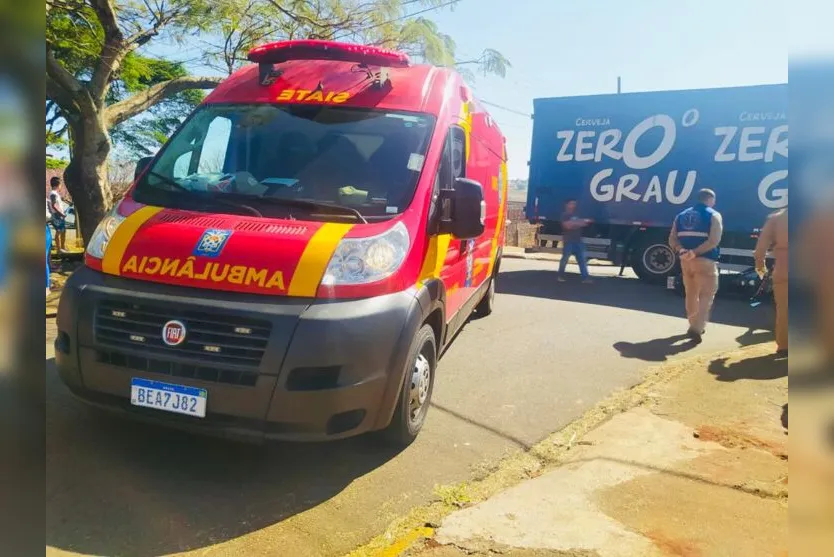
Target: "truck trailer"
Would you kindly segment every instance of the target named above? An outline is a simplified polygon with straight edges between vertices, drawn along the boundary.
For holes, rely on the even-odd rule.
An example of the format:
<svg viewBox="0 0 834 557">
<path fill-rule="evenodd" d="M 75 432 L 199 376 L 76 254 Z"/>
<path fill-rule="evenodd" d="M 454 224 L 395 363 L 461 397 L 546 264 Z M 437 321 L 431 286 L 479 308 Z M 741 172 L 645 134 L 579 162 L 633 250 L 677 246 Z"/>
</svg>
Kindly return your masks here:
<svg viewBox="0 0 834 557">
<path fill-rule="evenodd" d="M 699 189 L 710 188 L 716 192 L 717 207 L 725 219 L 720 264 L 721 272 L 739 272 L 752 266 L 753 249 L 759 230 L 769 213 L 788 205 L 788 84 L 707 89 L 613 94 L 535 99 L 527 204 L 524 209 L 529 222 L 540 224 L 537 250 L 560 251 L 561 235 L 560 217 L 566 200 L 577 200 L 579 216 L 594 220 L 583 236 L 589 258 L 613 261 L 622 267 L 631 266 L 641 280 L 663 283 L 680 268 L 676 255 L 666 243 L 675 214 L 692 204 Z"/>
</svg>

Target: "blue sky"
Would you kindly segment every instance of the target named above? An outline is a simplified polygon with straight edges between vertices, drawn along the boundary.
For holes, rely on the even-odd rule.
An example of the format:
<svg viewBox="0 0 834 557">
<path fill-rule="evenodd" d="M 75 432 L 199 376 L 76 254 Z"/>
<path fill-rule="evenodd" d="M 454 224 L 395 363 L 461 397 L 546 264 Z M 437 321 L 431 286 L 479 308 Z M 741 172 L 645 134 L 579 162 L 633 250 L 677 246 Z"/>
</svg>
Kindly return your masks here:
<svg viewBox="0 0 834 557">
<path fill-rule="evenodd" d="M 512 0 L 463 0 L 452 9 L 446 8 L 425 14 L 437 22 L 441 30 L 454 36 L 460 60 L 475 57 L 485 48 L 498 49 L 513 63 L 506 78 L 480 77 L 473 84 L 480 99 L 509 108 L 515 112 L 489 107 L 508 139 L 509 170 L 510 178 L 526 178 L 532 125 L 529 115 L 533 98 L 616 92 L 616 76 L 622 76 L 623 92 L 747 85 L 787 81 L 788 51 L 828 51 L 830 44 L 830 22 L 834 20 L 834 3 L 823 0 L 793 0 L 790 13 L 784 0 Z M 167 56 L 177 52 L 179 59 L 200 53 L 198 44 L 182 48 L 161 47 Z M 194 73 L 214 74 L 209 68 L 191 67 Z"/>
<path fill-rule="evenodd" d="M 446 10 L 432 15 L 435 21 L 455 38 L 461 57 L 475 56 L 485 47 L 500 50 L 513 65 L 505 79 L 480 77 L 474 84 L 481 99 L 524 113 L 532 112 L 532 98 L 607 93 L 615 93 L 617 76 L 622 76 L 623 92 L 746 85 L 787 81 L 788 46 L 785 2 L 770 0 L 702 0 L 698 1 L 650 0 L 516 0 L 509 2 L 494 0 L 464 0 L 452 11 Z M 489 107 L 507 137 L 510 178 L 526 178 L 532 126 L 530 119 L 504 110 Z"/>
</svg>

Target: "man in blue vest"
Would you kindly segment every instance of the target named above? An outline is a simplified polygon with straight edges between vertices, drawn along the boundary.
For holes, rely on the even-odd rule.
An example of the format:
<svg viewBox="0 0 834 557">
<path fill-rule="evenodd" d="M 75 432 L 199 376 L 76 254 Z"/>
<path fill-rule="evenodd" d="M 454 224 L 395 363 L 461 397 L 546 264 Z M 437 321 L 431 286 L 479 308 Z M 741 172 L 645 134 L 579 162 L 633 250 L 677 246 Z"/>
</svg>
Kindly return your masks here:
<svg viewBox="0 0 834 557">
<path fill-rule="evenodd" d="M 701 189 L 697 195 L 698 203 L 678 214 L 674 221 L 668 243 L 680 256 L 686 299 L 686 311 L 689 324 L 687 335 L 697 343 L 701 342 L 719 283 L 718 263 L 719 255 L 719 246 L 723 231 L 723 224 L 721 214 L 713 209 L 716 201 L 715 192 L 709 189 Z"/>
</svg>

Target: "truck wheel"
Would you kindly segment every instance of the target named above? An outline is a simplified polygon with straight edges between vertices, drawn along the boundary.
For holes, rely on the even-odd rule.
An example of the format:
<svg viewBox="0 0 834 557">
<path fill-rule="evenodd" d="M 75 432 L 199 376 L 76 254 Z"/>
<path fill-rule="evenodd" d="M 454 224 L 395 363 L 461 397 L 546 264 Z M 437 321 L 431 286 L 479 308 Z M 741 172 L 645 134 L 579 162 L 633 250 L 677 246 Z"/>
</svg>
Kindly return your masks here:
<svg viewBox="0 0 834 557">
<path fill-rule="evenodd" d="M 636 248 L 632 256 L 632 268 L 640 279 L 647 282 L 656 283 L 665 282 L 667 276 L 673 272 L 677 266 L 677 259 L 676 255 L 670 247 L 664 242 L 657 240 L 650 240 L 643 243 Z"/>
<path fill-rule="evenodd" d="M 494 306 L 496 283 L 496 277 L 494 276 L 489 279 L 489 286 L 484 296 L 476 307 L 474 312 L 480 317 L 486 317 L 492 313 Z"/>
<path fill-rule="evenodd" d="M 389 443 L 398 447 L 405 447 L 412 443 L 422 428 L 430 405 L 437 361 L 437 350 L 434 331 L 430 325 L 426 324 L 418 331 L 411 348 L 407 362 L 406 374 L 395 412 L 389 425 L 383 432 L 384 436 Z"/>
</svg>

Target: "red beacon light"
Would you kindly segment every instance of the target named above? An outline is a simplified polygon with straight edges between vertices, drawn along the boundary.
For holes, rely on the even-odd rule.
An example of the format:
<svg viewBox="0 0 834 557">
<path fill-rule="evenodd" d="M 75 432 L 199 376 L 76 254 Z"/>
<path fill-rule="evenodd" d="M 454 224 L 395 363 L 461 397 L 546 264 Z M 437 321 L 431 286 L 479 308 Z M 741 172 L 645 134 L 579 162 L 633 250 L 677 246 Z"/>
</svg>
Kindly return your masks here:
<svg viewBox="0 0 834 557">
<path fill-rule="evenodd" d="M 248 55 L 248 59 L 252 62 L 260 64 L 278 64 L 292 60 L 327 60 L 351 62 L 367 66 L 402 68 L 410 66 L 410 60 L 407 54 L 396 51 L 378 47 L 312 39 L 310 40 L 291 40 L 274 42 L 253 48 Z"/>
</svg>

